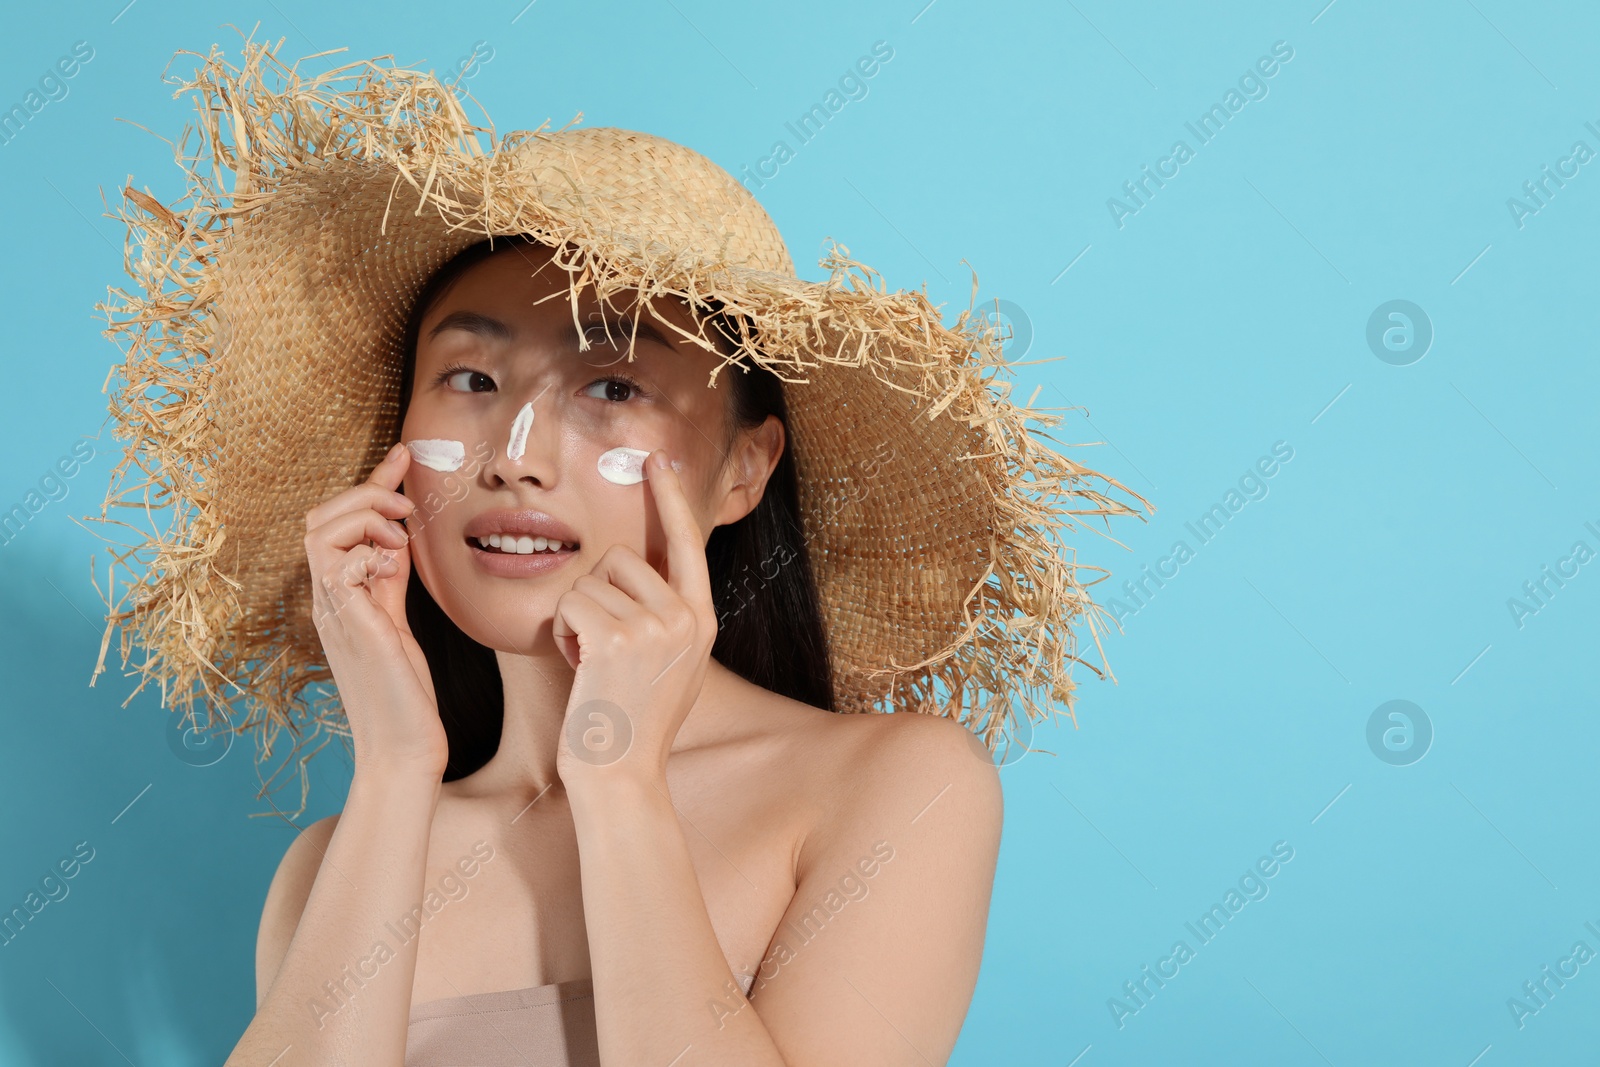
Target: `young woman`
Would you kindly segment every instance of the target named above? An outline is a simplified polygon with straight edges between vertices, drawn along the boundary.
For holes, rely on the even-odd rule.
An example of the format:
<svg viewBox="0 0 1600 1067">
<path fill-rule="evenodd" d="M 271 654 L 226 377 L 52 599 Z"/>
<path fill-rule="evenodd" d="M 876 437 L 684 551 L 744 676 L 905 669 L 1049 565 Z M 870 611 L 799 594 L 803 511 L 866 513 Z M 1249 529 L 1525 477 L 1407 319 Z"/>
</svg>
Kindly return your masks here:
<svg viewBox="0 0 1600 1067">
<path fill-rule="evenodd" d="M 354 775 L 342 812 L 304 828 L 280 860 L 259 920 L 256 1008 L 229 1065 L 517 1063 L 827 1067 L 943 1064 L 956 1041 L 979 971 L 1003 812 L 992 751 L 1074 701 L 1076 623 L 1099 612 L 1060 541 L 1078 517 L 1137 513 L 1108 490 L 1138 495 L 1046 446 L 1032 427 L 1061 419 L 1012 400 L 1002 330 L 966 311 L 950 326 L 924 291 L 894 289 L 837 243 L 818 260 L 826 280 L 801 279 L 781 233 L 747 187 L 700 152 L 652 134 L 603 126 L 495 132 L 432 74 L 368 59 L 318 73 L 276 59 L 279 43 L 246 43 L 238 69 L 214 46 L 192 78 L 200 134 L 179 204 L 124 189 L 134 285 L 101 307 L 128 353 L 110 403 L 115 438 L 129 441 L 103 506 L 164 511 L 124 527 L 144 539 L 114 556 L 131 580 L 109 599 L 98 674 L 114 630 L 177 714 L 226 705 L 258 739 L 258 762 L 287 753 L 301 768 L 333 736 L 353 742 Z"/>
<path fill-rule="evenodd" d="M 463 251 L 434 275 L 410 311 L 399 443 L 364 481 L 311 508 L 304 521 L 318 632 L 350 723 L 356 766 L 344 812 L 309 825 L 284 855 L 265 902 L 257 949 L 257 1013 L 227 1063 L 540 1063 L 810 1065 L 944 1064 L 959 1033 L 978 975 L 1003 815 L 997 769 L 971 731 L 937 715 L 833 715 L 828 651 L 803 535 L 782 383 L 766 369 L 731 366 L 707 389 L 717 358 L 686 339 L 708 313 L 677 298 L 635 302 L 624 315 L 586 295 L 574 313 L 550 246 L 501 237 Z M 607 478 L 601 458 L 620 448 L 649 454 L 637 480 Z M 745 605 L 730 575 L 749 562 L 775 593 Z M 461 442 L 454 471 L 422 465 L 440 442 Z"/>
</svg>

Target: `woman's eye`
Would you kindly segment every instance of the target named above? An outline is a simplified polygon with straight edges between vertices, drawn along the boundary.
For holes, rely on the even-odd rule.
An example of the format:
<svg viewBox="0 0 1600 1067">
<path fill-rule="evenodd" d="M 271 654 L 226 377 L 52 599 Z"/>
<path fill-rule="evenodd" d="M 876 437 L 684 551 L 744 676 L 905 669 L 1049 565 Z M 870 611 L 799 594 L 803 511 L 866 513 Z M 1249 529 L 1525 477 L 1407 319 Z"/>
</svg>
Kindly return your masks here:
<svg viewBox="0 0 1600 1067">
<path fill-rule="evenodd" d="M 444 381 L 447 387 L 458 391 L 471 392 L 492 390 L 494 383 L 492 378 L 478 371 L 467 369 L 463 369 L 449 374 Z"/>
<path fill-rule="evenodd" d="M 584 395 L 619 403 L 624 402 L 637 394 L 637 388 L 630 382 L 624 379 L 614 378 L 607 378 L 598 380 L 586 387 Z M 603 394 L 596 394 L 592 392 L 597 386 L 604 389 Z"/>
</svg>

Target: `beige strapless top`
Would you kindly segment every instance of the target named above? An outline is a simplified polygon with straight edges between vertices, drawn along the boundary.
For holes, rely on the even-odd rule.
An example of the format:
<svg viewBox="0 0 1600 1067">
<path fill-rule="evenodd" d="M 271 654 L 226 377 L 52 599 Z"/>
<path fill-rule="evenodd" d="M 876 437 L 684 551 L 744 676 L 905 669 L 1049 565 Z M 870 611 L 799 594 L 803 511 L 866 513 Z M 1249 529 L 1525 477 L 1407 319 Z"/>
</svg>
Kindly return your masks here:
<svg viewBox="0 0 1600 1067">
<path fill-rule="evenodd" d="M 591 977 L 537 986 L 438 999 L 415 1004 L 410 1009 L 405 1067 L 600 1067 Z M 736 975 L 747 996 L 755 975 Z"/>
</svg>

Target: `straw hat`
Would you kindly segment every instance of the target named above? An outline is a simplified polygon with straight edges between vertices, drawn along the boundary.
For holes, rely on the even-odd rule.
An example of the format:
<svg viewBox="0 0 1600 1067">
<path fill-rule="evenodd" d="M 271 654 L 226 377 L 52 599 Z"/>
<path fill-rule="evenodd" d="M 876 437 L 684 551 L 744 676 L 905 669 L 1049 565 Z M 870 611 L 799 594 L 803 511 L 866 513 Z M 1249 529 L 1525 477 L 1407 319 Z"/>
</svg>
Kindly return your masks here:
<svg viewBox="0 0 1600 1067">
<path fill-rule="evenodd" d="M 125 667 L 134 641 L 146 650 L 137 692 L 152 679 L 187 722 L 257 734 L 261 760 L 287 728 L 305 789 L 305 760 L 331 736 L 349 737 L 312 620 L 303 517 L 317 503 L 365 478 L 396 439 L 402 330 L 412 301 L 432 271 L 483 237 L 525 233 L 565 250 L 571 288 L 718 300 L 752 327 L 734 352 L 779 374 L 785 385 L 807 543 L 824 612 L 841 712 L 901 711 L 952 716 L 994 749 L 1073 698 L 1074 622 L 1098 612 L 1059 533 L 1074 528 L 1070 516 L 1138 513 L 1090 487 L 1090 480 L 1143 497 L 1046 447 L 1028 421 L 1053 426 L 1061 417 L 1012 404 L 1000 326 L 969 308 L 949 327 L 923 291 L 887 291 L 879 275 L 830 241 L 824 282 L 801 281 L 775 224 L 743 185 L 702 155 L 658 136 L 610 128 L 515 131 L 496 141 L 494 127 L 469 123 L 458 89 L 426 73 L 365 59 L 311 78 L 275 59 L 276 48 L 247 41 L 239 70 L 223 63 L 218 45 L 181 89 L 195 92 L 202 146 L 177 160 L 189 177 L 191 203 L 166 206 L 129 186 L 116 216 L 129 226 L 125 265 L 140 290 L 97 305 L 128 349 L 109 407 L 115 436 L 129 441 L 97 521 L 125 526 L 140 538 L 113 555 L 97 678 L 118 623 Z M 150 512 L 127 524 L 105 517 L 115 505 Z M 200 724 L 193 707 L 201 697 L 212 716 Z M 126 572 L 122 597 L 114 594 L 116 565 Z"/>
</svg>

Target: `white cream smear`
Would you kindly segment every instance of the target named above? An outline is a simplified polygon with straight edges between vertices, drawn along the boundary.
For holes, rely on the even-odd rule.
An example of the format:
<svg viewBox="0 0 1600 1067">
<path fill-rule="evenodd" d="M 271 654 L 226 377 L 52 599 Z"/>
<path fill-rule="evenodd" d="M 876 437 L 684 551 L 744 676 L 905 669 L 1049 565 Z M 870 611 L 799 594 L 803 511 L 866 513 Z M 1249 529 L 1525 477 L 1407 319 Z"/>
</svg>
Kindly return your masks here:
<svg viewBox="0 0 1600 1067">
<path fill-rule="evenodd" d="M 513 460 L 519 460 L 524 454 L 527 435 L 532 424 L 534 416 L 533 404 L 529 402 L 524 404 L 517 414 L 512 424 L 507 450 L 507 457 Z"/>
<path fill-rule="evenodd" d="M 643 462 L 651 453 L 646 450 L 618 446 L 598 456 L 597 467 L 600 475 L 609 481 L 621 485 L 629 485 L 639 483 L 644 479 Z"/>
<path fill-rule="evenodd" d="M 618 447 L 607 451 L 598 458 L 597 467 L 601 476 L 616 484 L 623 485 L 635 484 L 645 479 L 644 462 L 652 451 L 625 447 Z M 671 468 L 680 474 L 683 469 L 683 462 L 672 459 Z"/>
<path fill-rule="evenodd" d="M 418 439 L 407 442 L 407 446 L 416 461 L 435 470 L 444 471 L 454 471 L 462 466 L 465 456 L 465 447 L 462 441 L 444 439 Z"/>
</svg>

